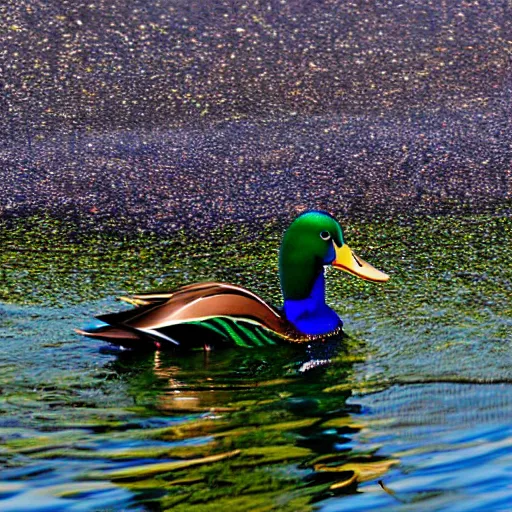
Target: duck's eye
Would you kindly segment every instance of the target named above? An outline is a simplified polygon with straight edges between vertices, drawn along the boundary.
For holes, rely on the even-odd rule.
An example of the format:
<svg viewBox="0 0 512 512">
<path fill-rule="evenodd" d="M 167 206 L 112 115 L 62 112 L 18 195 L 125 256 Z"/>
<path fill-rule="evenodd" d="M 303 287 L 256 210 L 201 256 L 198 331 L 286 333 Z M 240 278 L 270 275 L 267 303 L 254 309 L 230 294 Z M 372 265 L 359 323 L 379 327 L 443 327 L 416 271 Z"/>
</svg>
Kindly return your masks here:
<svg viewBox="0 0 512 512">
<path fill-rule="evenodd" d="M 320 238 L 321 236 L 322 240 L 327 241 L 331 239 L 331 236 L 329 232 L 327 231 L 323 231 L 320 234 Z"/>
</svg>

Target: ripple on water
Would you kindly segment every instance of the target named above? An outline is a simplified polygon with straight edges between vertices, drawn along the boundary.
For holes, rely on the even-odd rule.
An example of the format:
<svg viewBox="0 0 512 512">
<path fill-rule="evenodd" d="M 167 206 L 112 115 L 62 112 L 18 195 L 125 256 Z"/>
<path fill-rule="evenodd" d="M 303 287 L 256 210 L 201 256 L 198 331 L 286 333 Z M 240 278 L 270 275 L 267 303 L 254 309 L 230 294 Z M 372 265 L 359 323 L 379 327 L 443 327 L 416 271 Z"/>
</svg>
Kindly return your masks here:
<svg viewBox="0 0 512 512">
<path fill-rule="evenodd" d="M 347 357 L 302 375 L 292 371 L 300 366 L 286 350 L 275 348 L 271 354 L 231 351 L 192 355 L 178 359 L 168 354 L 133 355 L 101 353 L 96 342 L 87 343 L 69 334 L 79 318 L 85 318 L 106 304 L 56 309 L 6 306 L 0 320 L 8 339 L 1 345 L 3 363 L 0 367 L 0 510 L 87 511 L 160 505 L 182 511 L 209 505 L 243 510 L 278 502 L 283 511 L 310 510 L 316 505 L 323 510 L 453 510 L 505 510 L 512 499 L 511 450 L 512 384 L 487 385 L 444 383 L 396 385 L 377 393 L 349 397 L 369 366 L 357 358 L 357 341 Z M 407 368 L 397 355 L 397 370 Z"/>
<path fill-rule="evenodd" d="M 354 439 L 363 445 L 381 445 L 379 453 L 400 459 L 400 463 L 382 478 L 387 493 L 376 481 L 360 486 L 361 494 L 326 501 L 320 509 L 325 512 L 343 509 L 354 511 L 389 510 L 426 511 L 456 510 L 461 511 L 509 511 L 512 501 L 512 427 L 509 422 L 512 415 L 512 384 L 473 384 L 432 383 L 426 384 L 396 386 L 379 393 L 351 398 L 350 402 L 362 405 L 362 416 L 368 421 L 366 426 Z"/>
</svg>

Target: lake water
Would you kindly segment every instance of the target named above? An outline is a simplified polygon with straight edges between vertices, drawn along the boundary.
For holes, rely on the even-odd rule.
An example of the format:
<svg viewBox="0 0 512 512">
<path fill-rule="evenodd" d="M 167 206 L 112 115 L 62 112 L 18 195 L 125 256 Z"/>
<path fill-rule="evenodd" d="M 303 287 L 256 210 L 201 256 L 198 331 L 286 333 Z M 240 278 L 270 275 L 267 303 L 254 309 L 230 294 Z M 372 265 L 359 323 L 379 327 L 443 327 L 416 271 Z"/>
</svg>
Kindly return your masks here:
<svg viewBox="0 0 512 512">
<path fill-rule="evenodd" d="M 100 243 L 90 238 L 56 245 L 50 235 L 34 236 L 39 224 L 17 227 L 16 244 L 1 255 L 4 273 L 0 323 L 0 511 L 192 510 L 299 510 L 512 511 L 512 471 L 511 226 L 507 213 L 484 216 L 424 218 L 361 223 L 347 228 L 346 236 L 359 253 L 393 276 L 387 287 L 376 287 L 333 271 L 328 272 L 329 300 L 344 319 L 349 338 L 336 347 L 284 347 L 270 351 L 232 349 L 179 356 L 157 352 L 143 355 L 113 352 L 106 344 L 81 338 L 72 332 L 94 314 L 119 308 L 115 294 L 212 278 L 241 283 L 279 303 L 274 263 L 280 231 L 259 251 L 236 240 L 224 247 L 199 249 L 191 243 L 181 251 L 152 239 L 140 250 L 140 240 L 116 240 Z M 311 358 L 330 361 L 308 370 L 303 364 Z M 364 241 L 371 239 L 373 246 L 364 253 Z"/>
</svg>

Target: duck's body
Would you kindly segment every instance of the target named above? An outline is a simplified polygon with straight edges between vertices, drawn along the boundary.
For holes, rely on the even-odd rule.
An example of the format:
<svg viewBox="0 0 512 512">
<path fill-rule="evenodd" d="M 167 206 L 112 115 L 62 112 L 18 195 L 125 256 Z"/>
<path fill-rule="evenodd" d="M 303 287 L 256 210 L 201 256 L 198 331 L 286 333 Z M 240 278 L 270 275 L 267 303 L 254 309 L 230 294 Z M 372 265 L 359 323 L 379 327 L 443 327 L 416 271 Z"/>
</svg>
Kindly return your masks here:
<svg viewBox="0 0 512 512">
<path fill-rule="evenodd" d="M 263 301 L 260 297 L 244 288 L 229 284 L 214 282 L 206 282 L 183 287 L 168 293 L 154 293 L 142 294 L 121 298 L 137 307 L 126 311 L 96 317 L 100 324 L 93 330 L 79 330 L 80 334 L 101 339 L 130 348 L 192 348 L 230 343 L 243 347 L 259 347 L 273 345 L 280 341 L 300 343 L 313 340 L 320 337 L 299 332 L 282 312 Z"/>
<path fill-rule="evenodd" d="M 93 328 L 76 331 L 81 334 L 101 339 L 130 348 L 191 348 L 230 343 L 243 347 L 270 346 L 280 341 L 299 343 L 328 338 L 341 332 L 342 322 L 338 316 L 325 302 L 324 265 L 332 265 L 371 281 L 386 281 L 389 277 L 354 255 L 344 242 L 340 226 L 336 220 L 325 212 L 306 212 L 297 218 L 286 232 L 281 247 L 279 261 L 281 283 L 284 299 L 284 308 L 280 310 L 268 304 L 257 295 L 239 286 L 213 282 L 190 285 L 168 293 L 152 293 L 136 295 L 122 299 L 136 306 L 130 310 L 96 317 L 100 322 Z"/>
</svg>

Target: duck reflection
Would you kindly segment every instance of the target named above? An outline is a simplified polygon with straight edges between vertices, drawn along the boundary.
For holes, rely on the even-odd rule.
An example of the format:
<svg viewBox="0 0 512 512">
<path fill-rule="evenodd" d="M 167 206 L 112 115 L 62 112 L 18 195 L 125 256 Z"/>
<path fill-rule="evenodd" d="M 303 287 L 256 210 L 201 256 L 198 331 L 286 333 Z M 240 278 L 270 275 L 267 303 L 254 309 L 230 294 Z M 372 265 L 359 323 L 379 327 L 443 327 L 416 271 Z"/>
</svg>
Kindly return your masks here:
<svg viewBox="0 0 512 512">
<path fill-rule="evenodd" d="M 169 353 L 157 352 L 147 354 L 123 353 L 112 364 L 117 373 L 126 380 L 136 404 L 145 408 L 148 415 L 172 417 L 179 421 L 177 425 L 148 434 L 161 440 L 181 442 L 176 449 L 171 449 L 145 473 L 143 467 L 136 466 L 124 472 L 119 480 L 137 482 L 136 488 L 157 486 L 168 491 L 161 504 L 184 509 L 207 502 L 248 508 L 273 504 L 277 500 L 287 505 L 283 510 L 307 510 L 316 502 L 334 495 L 355 492 L 359 483 L 378 478 L 398 461 L 377 456 L 376 450 L 361 452 L 353 445 L 353 436 L 365 426 L 352 418 L 351 413 L 359 412 L 359 407 L 345 403 L 351 392 L 354 358 L 352 349 L 355 342 L 346 338 L 329 344 L 308 348 L 307 355 L 293 346 L 254 351 L 229 350 L 194 353 L 178 359 Z M 169 466 L 169 458 L 180 463 Z"/>
</svg>

